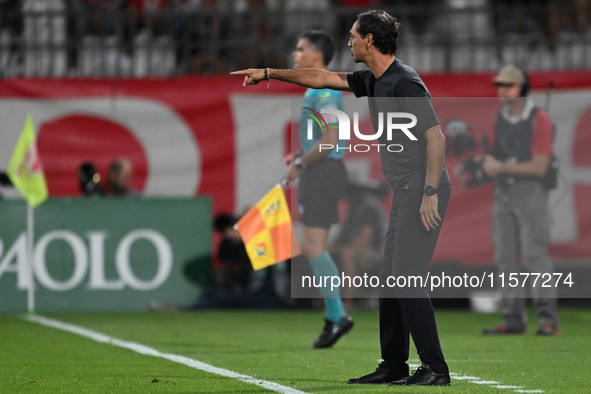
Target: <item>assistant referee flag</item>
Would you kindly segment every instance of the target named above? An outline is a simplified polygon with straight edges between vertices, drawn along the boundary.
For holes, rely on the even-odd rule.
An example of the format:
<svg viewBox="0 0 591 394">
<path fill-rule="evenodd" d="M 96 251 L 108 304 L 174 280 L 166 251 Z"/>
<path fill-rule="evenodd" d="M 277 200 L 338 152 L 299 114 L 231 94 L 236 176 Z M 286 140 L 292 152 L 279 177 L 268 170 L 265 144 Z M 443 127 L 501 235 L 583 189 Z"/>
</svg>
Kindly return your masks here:
<svg viewBox="0 0 591 394">
<path fill-rule="evenodd" d="M 46 182 L 37 148 L 35 134 L 32 117 L 28 116 L 8 166 L 7 170 L 7 174 L 12 183 L 16 187 L 31 206 L 36 207 L 45 201 L 48 197 L 48 191 Z"/>
<path fill-rule="evenodd" d="M 300 248 L 292 229 L 290 211 L 281 185 L 277 185 L 268 193 L 236 223 L 235 227 L 242 237 L 248 255 L 254 270 L 258 270 L 288 259 L 300 253 Z"/>
</svg>

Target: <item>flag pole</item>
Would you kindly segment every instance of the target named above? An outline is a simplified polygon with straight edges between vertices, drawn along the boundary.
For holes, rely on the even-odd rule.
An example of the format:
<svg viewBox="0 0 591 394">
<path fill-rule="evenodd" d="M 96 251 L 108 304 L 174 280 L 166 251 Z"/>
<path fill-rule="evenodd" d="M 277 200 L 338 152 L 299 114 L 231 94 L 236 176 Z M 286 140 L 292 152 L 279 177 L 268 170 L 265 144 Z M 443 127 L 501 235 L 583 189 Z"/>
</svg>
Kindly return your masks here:
<svg viewBox="0 0 591 394">
<path fill-rule="evenodd" d="M 35 296 L 34 265 L 34 245 L 33 241 L 34 237 L 34 208 L 27 202 L 27 243 L 26 250 L 28 270 L 27 271 L 28 276 L 27 297 L 27 311 L 29 316 L 33 316 L 35 313 Z"/>
<path fill-rule="evenodd" d="M 34 208 L 44 202 L 48 197 L 48 189 L 36 143 L 35 127 L 32 116 L 28 115 L 7 169 L 7 174 L 15 188 L 19 190 L 27 202 L 27 231 L 26 254 L 27 276 L 28 281 L 27 292 L 27 307 L 29 315 L 34 315 L 35 307 L 35 303 L 34 294 L 35 290 L 34 259 L 34 221 L 33 212 Z"/>
</svg>

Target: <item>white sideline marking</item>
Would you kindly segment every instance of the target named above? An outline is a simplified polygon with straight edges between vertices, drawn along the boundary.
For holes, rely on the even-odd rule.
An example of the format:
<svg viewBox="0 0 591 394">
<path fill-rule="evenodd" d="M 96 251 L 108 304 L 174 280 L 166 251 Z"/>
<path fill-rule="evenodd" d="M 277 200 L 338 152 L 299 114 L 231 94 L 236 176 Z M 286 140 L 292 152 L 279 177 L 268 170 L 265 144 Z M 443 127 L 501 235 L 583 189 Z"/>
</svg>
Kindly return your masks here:
<svg viewBox="0 0 591 394">
<path fill-rule="evenodd" d="M 210 365 L 187 357 L 174 354 L 164 353 L 144 345 L 132 342 L 125 341 L 97 332 L 73 325 L 40 316 L 26 316 L 26 320 L 46 326 L 73 333 L 93 340 L 97 342 L 104 343 L 131 350 L 140 354 L 161 358 L 181 364 L 210 373 L 238 380 L 259 386 L 278 393 L 293 394 L 305 394 L 304 392 L 272 382 L 237 373 L 232 371 Z"/>
<path fill-rule="evenodd" d="M 477 380 L 470 380 L 471 383 L 485 385 L 499 385 L 500 382 L 494 381 L 479 380 L 481 379 Z"/>
<path fill-rule="evenodd" d="M 479 377 L 470 376 L 458 375 L 454 373 L 450 373 L 450 376 L 454 378 L 456 380 L 462 380 L 477 381 L 482 379 Z"/>
<path fill-rule="evenodd" d="M 485 385 L 489 385 L 495 388 L 500 389 L 511 389 L 518 393 L 544 393 L 544 390 L 535 389 L 533 390 L 524 389 L 522 386 L 508 385 L 503 385 L 499 382 L 491 380 L 483 380 L 482 378 L 475 376 L 461 375 L 457 373 L 450 372 L 450 376 L 452 380 L 452 386 L 453 384 L 453 380 L 465 380 L 472 384 Z M 409 364 L 410 367 L 417 368 L 421 365 L 419 364 Z"/>
</svg>

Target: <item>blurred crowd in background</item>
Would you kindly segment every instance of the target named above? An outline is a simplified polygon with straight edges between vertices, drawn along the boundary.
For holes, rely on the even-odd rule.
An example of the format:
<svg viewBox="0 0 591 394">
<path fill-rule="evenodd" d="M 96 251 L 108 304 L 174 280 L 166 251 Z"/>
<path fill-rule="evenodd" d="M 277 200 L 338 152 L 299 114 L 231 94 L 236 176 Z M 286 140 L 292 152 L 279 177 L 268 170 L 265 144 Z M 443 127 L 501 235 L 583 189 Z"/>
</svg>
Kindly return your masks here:
<svg viewBox="0 0 591 394">
<path fill-rule="evenodd" d="M 350 27 L 359 12 L 368 8 L 384 8 L 399 18 L 403 24 L 400 57 L 421 72 L 462 71 L 494 71 L 507 60 L 520 60 L 530 70 L 562 70 L 591 68 L 591 0 L 292 0 L 0 0 L 0 77 L 133 77 L 223 74 L 236 69 L 259 66 L 290 67 L 290 53 L 297 33 L 306 28 L 321 28 L 330 31 L 340 44 L 336 58 L 330 66 L 333 70 L 351 70 L 352 62 L 346 44 Z"/>
</svg>

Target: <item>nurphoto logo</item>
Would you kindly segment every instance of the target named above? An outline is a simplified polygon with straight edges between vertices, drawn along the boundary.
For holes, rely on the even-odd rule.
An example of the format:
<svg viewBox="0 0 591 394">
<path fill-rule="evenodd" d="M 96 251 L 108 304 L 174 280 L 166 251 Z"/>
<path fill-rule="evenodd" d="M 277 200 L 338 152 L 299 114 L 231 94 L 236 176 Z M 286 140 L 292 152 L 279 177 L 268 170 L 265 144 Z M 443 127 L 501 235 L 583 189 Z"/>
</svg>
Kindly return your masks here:
<svg viewBox="0 0 591 394">
<path fill-rule="evenodd" d="M 395 132 L 401 132 L 411 141 L 416 141 L 418 140 L 409 129 L 413 128 L 417 123 L 417 119 L 415 115 L 405 112 L 378 112 L 377 116 L 378 124 L 377 132 L 370 134 L 365 134 L 360 131 L 359 126 L 359 112 L 353 112 L 353 133 L 359 140 L 366 141 L 378 141 L 385 134 L 385 138 L 387 142 L 391 142 Z M 324 108 L 318 112 L 306 107 L 310 112 L 307 114 L 312 118 L 307 120 L 307 139 L 313 140 L 313 125 L 315 121 L 323 131 L 328 129 L 328 124 L 323 114 L 338 122 L 338 139 L 347 141 L 351 140 L 351 122 L 349 116 L 341 110 Z M 389 152 L 402 152 L 404 149 L 403 145 L 396 143 L 377 143 L 365 144 L 350 144 L 345 147 L 331 144 L 319 144 L 319 151 L 335 149 L 337 151 L 342 150 L 358 152 L 368 152 L 371 150 L 378 150 L 385 149 Z M 397 123 L 403 118 L 409 121 L 405 123 Z M 331 120 L 331 124 L 337 123 Z"/>
</svg>

